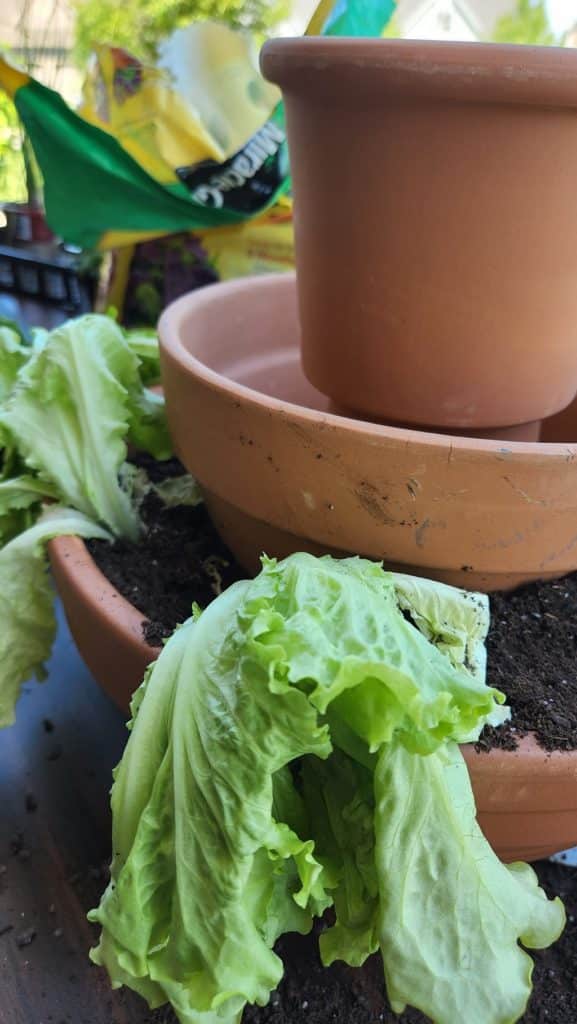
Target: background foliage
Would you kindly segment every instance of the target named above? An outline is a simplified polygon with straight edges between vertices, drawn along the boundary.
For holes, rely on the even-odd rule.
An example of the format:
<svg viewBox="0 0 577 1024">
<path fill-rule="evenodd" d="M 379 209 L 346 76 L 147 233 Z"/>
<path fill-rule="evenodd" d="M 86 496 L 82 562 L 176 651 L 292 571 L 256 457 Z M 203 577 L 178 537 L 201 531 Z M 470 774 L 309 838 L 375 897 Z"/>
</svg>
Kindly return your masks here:
<svg viewBox="0 0 577 1024">
<path fill-rule="evenodd" d="M 556 37 L 551 28 L 544 2 L 531 0 L 518 0 L 517 8 L 514 13 L 502 17 L 498 20 L 491 38 L 493 42 L 538 45 L 555 45 L 562 42 Z"/>
<path fill-rule="evenodd" d="M 245 28 L 259 38 L 289 12 L 290 0 L 122 0 L 74 0 L 77 13 L 76 26 L 76 56 L 82 62 L 88 57 L 94 41 L 114 44 L 127 49 L 135 56 L 146 59 L 154 59 L 159 40 L 180 26 L 195 20 L 217 20 L 226 22 L 236 28 Z"/>
</svg>

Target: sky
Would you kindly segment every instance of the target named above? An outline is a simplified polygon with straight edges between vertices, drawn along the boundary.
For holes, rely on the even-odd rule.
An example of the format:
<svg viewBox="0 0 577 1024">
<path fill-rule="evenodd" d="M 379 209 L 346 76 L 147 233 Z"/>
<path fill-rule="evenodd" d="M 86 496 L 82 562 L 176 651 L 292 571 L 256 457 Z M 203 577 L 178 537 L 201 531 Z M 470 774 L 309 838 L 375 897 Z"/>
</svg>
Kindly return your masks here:
<svg viewBox="0 0 577 1024">
<path fill-rule="evenodd" d="M 577 0 L 546 0 L 546 5 L 549 14 L 549 18 L 555 33 L 560 33 L 573 26 L 577 20 Z"/>
</svg>

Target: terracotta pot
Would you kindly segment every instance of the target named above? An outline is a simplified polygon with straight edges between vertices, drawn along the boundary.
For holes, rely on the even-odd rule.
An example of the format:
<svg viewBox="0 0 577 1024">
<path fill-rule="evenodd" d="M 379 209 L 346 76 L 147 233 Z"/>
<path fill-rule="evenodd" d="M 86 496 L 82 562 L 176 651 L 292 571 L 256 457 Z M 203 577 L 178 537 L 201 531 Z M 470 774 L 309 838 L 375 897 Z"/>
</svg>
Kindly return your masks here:
<svg viewBox="0 0 577 1024">
<path fill-rule="evenodd" d="M 478 754 L 470 744 L 463 748 L 473 783 L 481 827 L 500 856 L 505 860 L 530 859 L 547 856 L 577 844 L 577 752 L 545 754 L 530 737 L 522 741 L 519 751 L 512 753 L 495 750 L 488 754 Z M 97 567 L 81 539 L 65 537 L 52 540 L 49 547 L 53 573 L 72 633 L 81 655 L 96 679 L 122 710 L 127 713 L 131 693 L 140 684 L 146 666 L 160 653 L 142 641 L 143 615 L 122 598 Z"/>
<path fill-rule="evenodd" d="M 391 422 L 475 430 L 500 428 L 546 418 L 568 404 L 577 391 L 577 193 L 577 54 L 576 50 L 452 43 L 306 37 L 270 41 L 261 52 L 264 77 L 283 88 L 295 202 L 295 235 L 305 372 L 312 384 L 339 404 Z"/>
<path fill-rule="evenodd" d="M 146 643 L 143 636 L 143 627 L 146 617 L 127 601 L 101 572 L 90 555 L 83 540 L 75 537 L 60 537 L 50 541 L 48 548 L 52 572 L 74 640 L 86 664 L 99 684 L 122 710 L 128 711 L 131 695 L 140 684 L 147 666 L 160 652 Z"/>
<path fill-rule="evenodd" d="M 271 556 L 297 550 L 352 552 L 383 560 L 387 566 L 486 591 L 508 588 L 533 579 L 558 576 L 577 568 L 577 444 L 506 443 L 427 433 L 358 421 L 328 413 L 329 403 L 305 378 L 300 367 L 296 289 L 293 275 L 274 275 L 218 284 L 179 299 L 164 314 L 159 323 L 163 379 L 172 434 L 181 459 L 201 483 L 222 536 L 242 564 L 253 571 L 264 547 Z"/>
</svg>

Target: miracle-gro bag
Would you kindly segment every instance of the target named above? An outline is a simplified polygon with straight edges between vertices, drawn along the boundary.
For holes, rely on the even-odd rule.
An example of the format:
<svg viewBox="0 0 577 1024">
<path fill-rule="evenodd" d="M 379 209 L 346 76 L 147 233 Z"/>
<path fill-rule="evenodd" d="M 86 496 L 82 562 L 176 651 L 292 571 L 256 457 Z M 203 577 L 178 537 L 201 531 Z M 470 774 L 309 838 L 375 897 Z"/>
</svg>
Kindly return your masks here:
<svg viewBox="0 0 577 1024">
<path fill-rule="evenodd" d="M 224 26 L 200 23 L 177 31 L 161 45 L 159 66 L 148 67 L 119 48 L 98 46 L 78 114 L 68 107 L 60 95 L 0 59 L 0 84 L 13 98 L 43 174 L 46 218 L 53 231 L 66 241 L 84 248 L 108 249 L 181 232 L 205 233 L 217 229 L 233 229 L 263 215 L 291 190 L 282 104 L 275 89 L 259 76 L 248 39 Z M 307 30 L 309 34 L 373 36 L 382 34 L 394 10 L 395 0 L 321 0 Z"/>
</svg>

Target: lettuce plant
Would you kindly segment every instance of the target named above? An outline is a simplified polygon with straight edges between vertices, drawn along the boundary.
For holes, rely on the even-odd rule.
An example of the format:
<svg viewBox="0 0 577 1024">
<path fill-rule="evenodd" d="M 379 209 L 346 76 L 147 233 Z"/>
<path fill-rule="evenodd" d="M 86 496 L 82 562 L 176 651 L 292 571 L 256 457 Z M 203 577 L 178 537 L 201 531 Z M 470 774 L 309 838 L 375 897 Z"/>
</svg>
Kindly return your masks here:
<svg viewBox="0 0 577 1024">
<path fill-rule="evenodd" d="M 555 941 L 565 925 L 561 901 L 548 901 L 527 864 L 502 865 L 478 828 L 468 772 L 457 744 L 507 717 L 503 694 L 485 684 L 483 643 L 489 619 L 487 598 L 434 583 L 395 575 L 363 559 L 336 560 L 297 554 L 280 563 L 268 560 L 256 580 L 238 583 L 175 631 L 133 698 L 131 734 L 112 789 L 113 855 L 110 885 L 91 917 L 103 929 L 92 959 L 106 968 L 114 985 L 127 984 L 155 1006 L 170 1001 L 182 1024 L 239 1024 L 246 1003 L 265 1005 L 283 973 L 273 946 L 284 931 L 308 932 L 314 919 L 332 905 L 336 922 L 321 934 L 320 953 L 326 965 L 339 958 L 355 966 L 380 949 L 391 1006 L 399 1013 L 410 1002 L 438 1024 L 512 1024 L 522 1016 L 531 990 L 532 960 L 521 947 L 542 948 Z"/>
<path fill-rule="evenodd" d="M 141 526 L 137 500 L 142 496 L 142 483 L 126 465 L 127 443 L 162 460 L 172 454 L 162 399 L 145 385 L 159 376 L 158 344 L 152 337 L 127 335 L 110 317 L 90 314 L 68 322 L 52 331 L 36 331 L 30 345 L 7 326 L 0 327 L 0 445 L 3 451 L 0 484 L 0 603 L 3 613 L 0 667 L 0 726 L 11 724 L 20 687 L 32 672 L 42 675 L 42 666 L 50 652 L 55 627 L 45 554 L 46 541 L 59 534 L 138 540 Z"/>
</svg>

